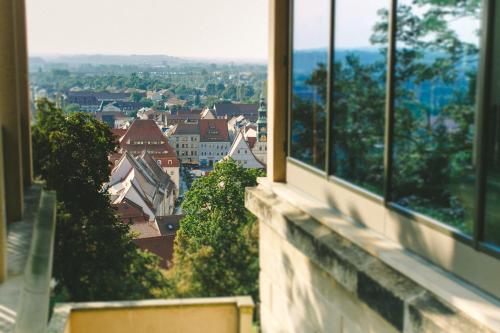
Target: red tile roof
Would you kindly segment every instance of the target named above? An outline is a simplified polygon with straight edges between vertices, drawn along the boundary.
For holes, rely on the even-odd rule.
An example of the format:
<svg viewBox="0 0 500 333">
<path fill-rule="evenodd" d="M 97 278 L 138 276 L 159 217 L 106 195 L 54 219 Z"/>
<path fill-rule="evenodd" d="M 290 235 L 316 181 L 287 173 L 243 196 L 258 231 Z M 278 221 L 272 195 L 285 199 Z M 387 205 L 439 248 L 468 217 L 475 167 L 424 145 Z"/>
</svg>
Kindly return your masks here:
<svg viewBox="0 0 500 333">
<path fill-rule="evenodd" d="M 127 129 L 116 128 L 112 128 L 114 129 L 111 129 L 112 134 L 119 139 L 125 135 L 127 131 Z"/>
<path fill-rule="evenodd" d="M 200 142 L 218 142 L 229 141 L 229 135 L 228 130 L 227 123 L 225 119 L 201 119 L 199 123 L 200 137 Z"/>
<path fill-rule="evenodd" d="M 122 138 L 120 143 L 120 147 L 136 155 L 142 153 L 143 151 L 147 151 L 157 159 L 160 157 L 168 157 L 177 159 L 177 155 L 174 149 L 170 145 L 167 139 L 154 120 L 147 119 L 149 120 L 136 119 Z"/>
<path fill-rule="evenodd" d="M 247 137 L 247 141 L 250 148 L 252 149 L 254 146 L 257 140 L 257 138 L 255 137 Z"/>
<path fill-rule="evenodd" d="M 154 120 L 147 119 L 147 120 L 140 119 L 136 119 L 129 128 L 123 137 L 122 142 L 129 144 L 138 141 L 145 141 L 164 142 L 168 142 L 167 139 Z"/>
<path fill-rule="evenodd" d="M 145 238 L 135 239 L 133 241 L 137 246 L 143 250 L 148 251 L 159 256 L 162 260 L 161 261 L 161 266 L 166 269 L 170 268 L 172 264 L 173 252 L 174 246 L 175 234 L 169 234 L 165 235 Z"/>
<path fill-rule="evenodd" d="M 174 167 L 179 167 L 180 165 L 179 159 L 176 157 L 163 157 L 163 155 L 155 155 L 153 152 L 153 158 L 160 161 L 163 168 Z"/>
</svg>

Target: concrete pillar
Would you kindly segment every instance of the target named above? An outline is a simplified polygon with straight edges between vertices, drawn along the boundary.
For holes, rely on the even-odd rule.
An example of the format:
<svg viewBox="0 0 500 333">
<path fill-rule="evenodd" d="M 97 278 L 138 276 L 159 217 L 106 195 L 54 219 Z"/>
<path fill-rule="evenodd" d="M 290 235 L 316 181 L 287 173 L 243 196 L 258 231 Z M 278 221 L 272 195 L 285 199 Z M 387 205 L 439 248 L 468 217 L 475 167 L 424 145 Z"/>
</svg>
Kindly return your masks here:
<svg viewBox="0 0 500 333">
<path fill-rule="evenodd" d="M 289 28 L 288 28 L 290 0 L 269 0 L 269 49 L 268 72 L 268 106 L 267 127 L 268 131 L 267 154 L 267 176 L 271 182 L 283 182 L 286 178 L 286 131 L 287 125 L 288 89 L 289 37 Z"/>
<path fill-rule="evenodd" d="M 3 136 L 5 187 L 6 213 L 8 222 L 22 220 L 23 204 L 23 190 L 21 144 L 21 118 L 18 107 L 18 87 L 16 71 L 16 47 L 14 29 L 15 24 L 14 17 L 14 0 L 0 0 L 0 48 L 1 52 L 0 59 L 0 125 L 2 128 Z"/>
<path fill-rule="evenodd" d="M 27 48 L 26 17 L 25 0 L 14 0 L 14 21 L 15 27 L 14 32 L 15 34 L 17 70 L 18 84 L 18 104 L 20 115 L 21 139 L 22 160 L 23 178 L 24 186 L 30 186 L 33 178 L 32 159 L 31 123 L 31 117 L 29 95 L 28 53 Z"/>
<path fill-rule="evenodd" d="M 250 333 L 254 332 L 253 327 L 253 316 L 254 304 L 252 299 L 248 296 L 244 296 L 242 297 L 237 297 L 238 317 L 238 333 Z"/>
<path fill-rule="evenodd" d="M 6 220 L 5 203 L 4 177 L 3 158 L 2 130 L 0 126 L 0 284 L 6 280 L 7 276 L 7 230 L 6 226 L 7 222 Z"/>
</svg>

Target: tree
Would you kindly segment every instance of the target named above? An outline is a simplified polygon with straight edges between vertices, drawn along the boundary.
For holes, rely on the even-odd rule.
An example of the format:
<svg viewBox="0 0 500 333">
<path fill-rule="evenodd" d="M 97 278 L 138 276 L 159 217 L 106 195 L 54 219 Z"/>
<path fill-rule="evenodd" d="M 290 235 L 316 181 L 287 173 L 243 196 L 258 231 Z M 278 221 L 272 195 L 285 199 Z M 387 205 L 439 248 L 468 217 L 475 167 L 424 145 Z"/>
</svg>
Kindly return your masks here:
<svg viewBox="0 0 500 333">
<path fill-rule="evenodd" d="M 236 100 L 237 98 L 237 87 L 233 84 L 229 84 L 231 85 L 228 85 L 224 91 L 223 90 L 222 97 L 225 99 L 232 100 Z"/>
<path fill-rule="evenodd" d="M 206 86 L 206 94 L 209 95 L 216 95 L 217 93 L 217 88 L 215 84 L 216 83 L 208 83 Z"/>
<path fill-rule="evenodd" d="M 108 126 L 85 113 L 73 113 L 66 116 L 50 102 L 43 100 L 38 102 L 38 119 L 33 128 L 34 165 L 35 173 L 45 181 L 46 188 L 57 191 L 58 199 L 58 206 L 54 263 L 54 277 L 57 282 L 56 292 L 66 294 L 70 301 L 82 301 L 150 298 L 163 295 L 165 280 L 159 268 L 159 259 L 151 254 L 142 252 L 133 244 L 128 225 L 118 220 L 102 185 L 109 179 L 110 167 L 107 156 L 115 150 L 114 139 Z"/>
<path fill-rule="evenodd" d="M 226 160 L 215 164 L 213 171 L 207 176 L 195 180 L 190 190 L 186 194 L 182 207 L 186 214 L 178 231 L 174 251 L 174 265 L 169 274 L 171 286 L 170 292 L 173 296 L 190 297 L 205 297 L 237 295 L 251 295 L 256 300 L 258 296 L 258 234 L 256 220 L 244 207 L 244 193 L 245 187 L 256 185 L 256 178 L 263 173 L 255 169 L 245 169 L 232 160 Z"/>
<path fill-rule="evenodd" d="M 154 104 L 152 100 L 148 99 L 145 97 L 144 97 L 140 99 L 140 104 L 144 107 L 152 107 Z"/>
<path fill-rule="evenodd" d="M 80 105 L 78 104 L 70 104 L 64 107 L 64 111 L 67 113 L 71 113 L 80 111 Z"/>
<path fill-rule="evenodd" d="M 135 103 L 139 103 L 143 97 L 143 94 L 139 92 L 132 92 L 131 97 L 132 101 L 137 102 Z"/>
</svg>

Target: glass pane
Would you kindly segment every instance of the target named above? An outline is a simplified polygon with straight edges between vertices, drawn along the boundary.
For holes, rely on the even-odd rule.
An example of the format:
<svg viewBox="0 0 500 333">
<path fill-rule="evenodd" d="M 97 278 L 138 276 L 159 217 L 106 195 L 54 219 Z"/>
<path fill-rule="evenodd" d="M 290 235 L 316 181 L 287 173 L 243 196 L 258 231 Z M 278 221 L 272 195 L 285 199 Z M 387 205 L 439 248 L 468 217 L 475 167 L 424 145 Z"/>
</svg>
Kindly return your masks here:
<svg viewBox="0 0 500 333">
<path fill-rule="evenodd" d="M 488 135 L 486 160 L 487 164 L 486 201 L 485 223 L 484 238 L 486 242 L 491 243 L 500 248 L 500 42 L 499 38 L 500 34 L 500 9 L 498 5 L 496 11 L 495 34 L 493 52 L 493 66 L 491 90 L 491 94 L 492 100 L 490 106 L 487 110 L 488 124 Z"/>
<path fill-rule="evenodd" d="M 387 39 L 387 25 L 382 24 L 387 21 L 388 0 L 337 0 L 335 9 L 334 66 L 334 76 L 332 102 L 333 112 L 333 141 L 334 151 L 332 155 L 332 165 L 335 175 L 379 194 L 383 193 L 384 128 Z"/>
<path fill-rule="evenodd" d="M 292 94 L 291 119 L 291 156 L 297 159 L 320 169 L 325 169 L 326 106 L 328 45 L 329 45 L 329 28 L 330 0 L 295 0 L 293 14 Z"/>
<path fill-rule="evenodd" d="M 475 173 L 473 164 L 474 124 L 476 108 L 475 93 L 478 63 L 480 2 L 476 0 L 432 1 L 427 0 L 401 0 L 398 9 L 398 19 L 396 61 L 396 83 L 393 188 L 393 198 L 397 203 L 441 221 L 468 234 L 472 232 Z"/>
</svg>

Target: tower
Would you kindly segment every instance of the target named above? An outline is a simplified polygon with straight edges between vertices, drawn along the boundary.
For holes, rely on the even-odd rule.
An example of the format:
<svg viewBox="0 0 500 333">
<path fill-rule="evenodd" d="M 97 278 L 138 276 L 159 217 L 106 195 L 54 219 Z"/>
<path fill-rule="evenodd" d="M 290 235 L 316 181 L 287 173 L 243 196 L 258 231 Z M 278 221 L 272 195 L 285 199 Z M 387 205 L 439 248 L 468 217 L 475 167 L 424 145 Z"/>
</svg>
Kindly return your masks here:
<svg viewBox="0 0 500 333">
<path fill-rule="evenodd" d="M 263 97 L 261 97 L 260 101 L 260 105 L 258 110 L 257 131 L 258 131 L 257 138 L 259 142 L 266 142 L 267 140 L 267 110 L 265 102 Z"/>
</svg>

